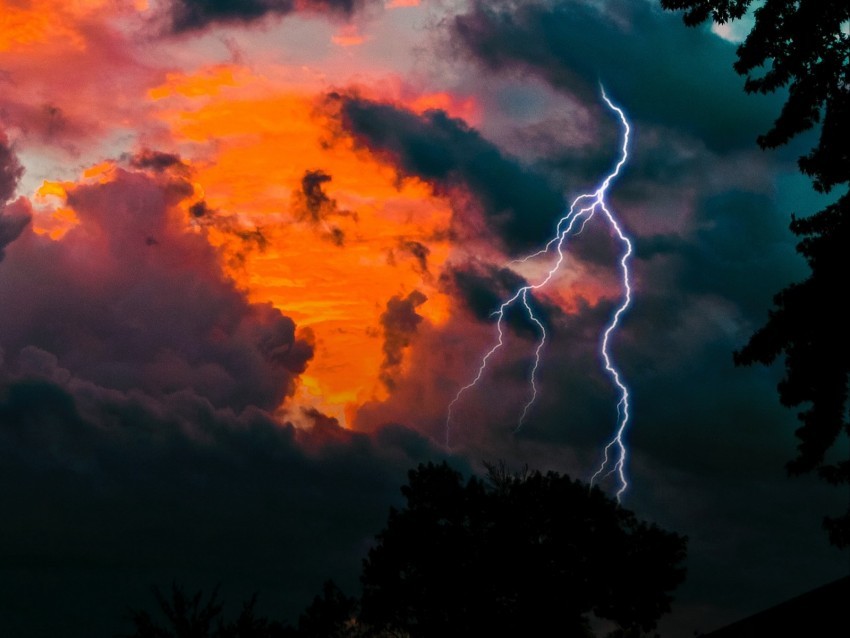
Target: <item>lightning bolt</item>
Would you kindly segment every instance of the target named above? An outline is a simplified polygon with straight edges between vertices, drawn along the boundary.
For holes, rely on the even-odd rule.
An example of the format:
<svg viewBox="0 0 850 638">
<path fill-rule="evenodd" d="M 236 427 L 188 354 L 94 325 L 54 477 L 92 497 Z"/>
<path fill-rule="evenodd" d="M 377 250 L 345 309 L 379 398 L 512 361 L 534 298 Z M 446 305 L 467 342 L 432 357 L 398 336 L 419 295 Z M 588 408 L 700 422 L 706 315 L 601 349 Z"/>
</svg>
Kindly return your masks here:
<svg viewBox="0 0 850 638">
<path fill-rule="evenodd" d="M 610 354 L 610 342 L 632 300 L 629 264 L 633 251 L 632 243 L 604 200 L 611 184 L 620 174 L 628 159 L 631 128 L 624 111 L 610 100 L 603 87 L 600 87 L 602 100 L 619 119 L 623 129 L 621 154 L 615 166 L 594 192 L 581 194 L 575 198 L 566 214 L 559 219 L 553 237 L 540 250 L 510 263 L 524 263 L 550 254 L 554 248 L 556 256 L 545 276 L 538 282 L 520 287 L 491 314 L 496 320 L 497 342 L 482 356 L 476 373 L 470 382 L 460 388 L 448 407 L 446 421 L 446 446 L 449 447 L 453 412 L 460 399 L 481 380 L 491 358 L 504 344 L 504 320 L 506 311 L 516 304 L 522 304 L 528 318 L 538 329 L 540 336 L 536 346 L 529 378 L 530 396 L 522 409 L 515 431 L 519 431 L 538 396 L 537 376 L 547 335 L 543 324 L 533 311 L 529 298 L 533 293 L 546 287 L 560 270 L 565 260 L 565 248 L 568 238 L 578 236 L 597 214 L 601 216 L 623 247 L 619 262 L 623 296 L 602 334 L 600 353 L 605 370 L 619 394 L 615 433 L 603 450 L 603 459 L 598 469 L 591 479 L 591 484 L 601 477 L 616 475 L 620 484 L 615 496 L 619 502 L 628 485 L 625 468 L 628 454 L 624 439 L 630 421 L 630 395 L 621 373 Z"/>
</svg>

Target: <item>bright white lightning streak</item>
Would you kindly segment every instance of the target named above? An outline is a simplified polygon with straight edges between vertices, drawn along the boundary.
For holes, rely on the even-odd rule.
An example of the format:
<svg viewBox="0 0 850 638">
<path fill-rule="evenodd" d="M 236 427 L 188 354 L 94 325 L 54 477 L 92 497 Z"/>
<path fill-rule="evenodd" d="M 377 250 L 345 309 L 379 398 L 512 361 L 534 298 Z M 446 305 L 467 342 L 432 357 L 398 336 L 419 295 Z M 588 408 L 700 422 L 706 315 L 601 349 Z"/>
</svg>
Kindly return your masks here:
<svg viewBox="0 0 850 638">
<path fill-rule="evenodd" d="M 603 333 L 600 349 L 605 368 L 620 396 L 617 406 L 617 424 L 614 436 L 604 448 L 603 461 L 591 480 L 592 485 L 600 475 L 617 474 L 620 486 L 615 496 L 619 502 L 628 485 L 624 469 L 628 455 L 624 440 L 630 417 L 630 394 L 610 354 L 609 345 L 611 337 L 618 327 L 622 316 L 631 304 L 632 294 L 630 279 L 629 263 L 633 250 L 632 243 L 604 201 L 607 191 L 627 161 L 631 129 L 623 110 L 612 102 L 601 86 L 602 99 L 619 118 L 623 128 L 623 140 L 620 159 L 595 192 L 582 194 L 575 198 L 566 214 L 558 221 L 554 236 L 542 249 L 511 263 L 522 263 L 548 254 L 554 245 L 558 256 L 542 281 L 521 287 L 491 315 L 496 317 L 497 342 L 482 357 L 477 372 L 471 381 L 460 388 L 448 407 L 446 422 L 446 445 L 449 445 L 453 410 L 464 394 L 480 381 L 490 359 L 504 344 L 503 320 L 506 312 L 516 302 L 521 301 L 529 318 L 537 327 L 541 336 L 536 348 L 530 376 L 531 396 L 524 405 L 515 432 L 521 428 L 538 395 L 537 374 L 547 336 L 544 325 L 534 313 L 529 302 L 529 294 L 546 287 L 560 269 L 565 259 L 564 246 L 569 235 L 578 236 L 597 212 L 601 212 L 613 232 L 625 248 L 619 261 L 624 295 Z"/>
</svg>

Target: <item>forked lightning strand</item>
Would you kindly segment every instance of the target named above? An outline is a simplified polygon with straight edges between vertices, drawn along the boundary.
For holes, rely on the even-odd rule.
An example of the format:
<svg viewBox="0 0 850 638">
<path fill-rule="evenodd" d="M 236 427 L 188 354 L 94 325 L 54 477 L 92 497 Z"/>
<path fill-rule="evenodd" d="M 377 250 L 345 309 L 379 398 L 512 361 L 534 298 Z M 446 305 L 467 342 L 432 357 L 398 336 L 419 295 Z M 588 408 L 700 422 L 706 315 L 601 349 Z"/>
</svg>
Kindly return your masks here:
<svg viewBox="0 0 850 638">
<path fill-rule="evenodd" d="M 590 220 L 599 212 L 624 248 L 619 261 L 624 296 L 603 333 L 600 349 L 604 367 L 619 394 L 616 429 L 613 437 L 604 449 L 602 464 L 591 479 L 591 484 L 601 477 L 616 474 L 620 484 L 616 496 L 619 501 L 628 484 L 625 473 L 627 454 L 624 438 L 629 423 L 630 413 L 629 392 L 611 356 L 609 347 L 612 336 L 619 325 L 622 316 L 631 304 L 632 292 L 630 280 L 629 263 L 633 250 L 632 243 L 605 202 L 607 191 L 627 161 L 630 136 L 630 126 L 624 112 L 609 99 L 603 88 L 602 98 L 606 104 L 619 118 L 623 129 L 623 139 L 620 159 L 595 192 L 578 195 L 572 203 L 567 213 L 559 220 L 553 237 L 542 249 L 512 263 L 523 263 L 549 254 L 554 247 L 556 254 L 554 261 L 543 279 L 536 283 L 522 286 L 492 314 L 496 319 L 497 341 L 483 356 L 474 378 L 467 384 L 460 388 L 448 407 L 446 422 L 446 445 L 449 446 L 453 410 L 464 394 L 480 381 L 490 359 L 504 344 L 503 321 L 507 310 L 518 302 L 522 304 L 529 319 L 538 329 L 540 337 L 534 352 L 534 357 L 529 379 L 530 395 L 521 412 L 516 429 L 520 429 L 538 395 L 537 375 L 547 335 L 544 325 L 535 314 L 529 301 L 529 295 L 547 286 L 559 271 L 565 260 L 565 247 L 568 237 L 579 235 Z"/>
</svg>

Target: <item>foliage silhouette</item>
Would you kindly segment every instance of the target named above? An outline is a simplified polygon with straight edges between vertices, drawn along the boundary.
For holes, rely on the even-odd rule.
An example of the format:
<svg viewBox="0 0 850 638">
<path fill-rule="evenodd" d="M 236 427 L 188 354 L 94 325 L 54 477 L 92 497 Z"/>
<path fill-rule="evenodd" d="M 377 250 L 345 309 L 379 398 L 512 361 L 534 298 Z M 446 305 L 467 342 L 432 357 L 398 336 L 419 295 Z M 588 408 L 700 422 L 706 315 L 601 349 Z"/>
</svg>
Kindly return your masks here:
<svg viewBox="0 0 850 638">
<path fill-rule="evenodd" d="M 392 509 L 385 529 L 377 535 L 377 543 L 363 563 L 361 621 L 368 626 L 420 638 L 475 636 L 591 636 L 590 615 L 615 622 L 618 636 L 636 635 L 653 629 L 659 617 L 669 609 L 671 591 L 683 580 L 686 539 L 642 522 L 597 489 L 554 472 L 511 474 L 502 466 L 491 467 L 488 483 L 473 477 L 465 483 L 459 473 L 445 465 L 422 465 L 409 473 L 409 484 L 401 489 L 408 504 L 401 510 Z"/>
<path fill-rule="evenodd" d="M 316 596 L 312 602 L 300 616 L 297 629 L 293 634 L 299 638 L 353 638 L 366 635 L 359 627 L 357 621 L 359 606 L 357 599 L 347 596 L 331 581 L 327 581 L 323 586 L 322 594 Z"/>
<path fill-rule="evenodd" d="M 232 622 L 225 621 L 217 587 L 206 600 L 201 591 L 191 596 L 174 584 L 169 598 L 155 588 L 153 592 L 165 622 L 161 624 L 147 611 L 130 612 L 135 631 L 122 638 L 449 638 L 475 636 L 505 637 L 592 636 L 591 618 L 606 619 L 616 626 L 610 638 L 638 637 L 653 630 L 660 616 L 669 610 L 672 590 L 683 581 L 686 539 L 642 522 L 596 488 L 553 472 L 510 472 L 503 463 L 489 466 L 487 481 L 473 477 L 467 481 L 445 463 L 422 465 L 409 472 L 409 483 L 401 489 L 408 503 L 401 510 L 391 509 L 385 529 L 376 535 L 376 543 L 363 563 L 361 600 L 346 595 L 330 580 L 302 613 L 295 628 L 255 615 L 256 596 L 243 605 L 240 615 Z"/>
<path fill-rule="evenodd" d="M 841 30 L 850 18 L 850 5 L 844 0 L 767 0 L 754 12 L 755 26 L 737 51 L 736 72 L 747 76 L 745 87 L 746 92 L 771 93 L 788 85 L 788 97 L 773 127 L 757 139 L 761 148 L 773 148 L 783 145 L 795 136 L 822 122 L 819 142 L 809 155 L 800 158 L 800 169 L 813 178 L 815 188 L 824 193 L 836 185 L 847 181 L 850 156 L 846 142 L 850 137 L 850 95 L 848 91 L 848 49 L 850 37 Z M 660 0 L 665 9 L 685 9 L 684 22 L 692 27 L 710 18 L 720 24 L 743 17 L 753 0 Z M 765 68 L 763 75 L 755 76 L 754 71 Z"/>
<path fill-rule="evenodd" d="M 757 140 L 761 148 L 773 148 L 787 143 L 793 137 L 820 124 L 819 142 L 811 152 L 799 159 L 800 170 L 811 178 L 815 189 L 825 193 L 843 184 L 845 191 L 834 203 L 807 219 L 792 219 L 791 230 L 802 239 L 796 249 L 805 257 L 812 271 L 808 280 L 791 285 L 776 295 L 766 325 L 756 332 L 745 347 L 733 356 L 737 365 L 768 364 L 785 354 L 785 375 L 778 387 L 781 402 L 788 407 L 805 406 L 798 416 L 803 425 L 795 432 L 800 440 L 797 458 L 787 465 L 792 474 L 814 471 L 832 484 L 850 484 L 850 460 L 830 462 L 827 455 L 843 432 L 850 437 L 850 419 L 848 415 L 848 382 L 850 378 L 850 317 L 845 305 L 836 299 L 846 288 L 847 259 L 846 248 L 850 239 L 850 194 L 845 189 L 850 177 L 850 92 L 850 4 L 845 0 L 765 0 L 754 13 L 755 25 L 737 52 L 736 72 L 747 76 L 745 91 L 769 93 L 788 85 L 788 97 L 772 128 Z M 753 0 L 660 0 L 664 9 L 685 10 L 684 22 L 692 27 L 710 18 L 719 24 L 744 16 Z M 850 548 L 850 507 L 844 515 L 823 521 L 833 545 Z M 753 76 L 755 70 L 765 68 L 761 76 Z"/>
<path fill-rule="evenodd" d="M 296 638 L 297 634 L 290 628 L 264 618 L 257 618 L 255 610 L 257 595 L 244 603 L 240 613 L 234 621 L 226 622 L 222 616 L 223 604 L 218 597 L 218 587 L 215 588 L 207 600 L 203 603 L 203 592 L 199 591 L 190 597 L 177 584 L 172 584 L 171 598 L 167 598 L 158 588 L 154 587 L 153 592 L 160 610 L 167 621 L 166 625 L 159 624 L 149 612 L 142 610 L 131 611 L 130 616 L 135 628 L 134 632 L 121 638 Z"/>
</svg>

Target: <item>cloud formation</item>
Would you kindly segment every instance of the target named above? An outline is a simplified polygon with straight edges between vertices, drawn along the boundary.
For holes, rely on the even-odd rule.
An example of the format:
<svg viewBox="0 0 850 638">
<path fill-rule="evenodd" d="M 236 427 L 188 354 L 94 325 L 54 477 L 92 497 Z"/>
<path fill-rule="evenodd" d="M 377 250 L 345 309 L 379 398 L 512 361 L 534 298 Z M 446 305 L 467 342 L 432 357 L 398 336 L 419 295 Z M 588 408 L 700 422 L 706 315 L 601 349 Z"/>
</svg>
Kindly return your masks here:
<svg viewBox="0 0 850 638">
<path fill-rule="evenodd" d="M 179 580 L 194 588 L 222 581 L 230 601 L 259 590 L 275 616 L 296 614 L 325 577 L 340 578 L 352 593 L 360 560 L 410 466 L 441 455 L 422 433 L 444 441 L 446 405 L 471 377 L 496 336 L 490 313 L 517 285 L 538 280 L 543 263 L 508 263 L 549 238 L 567 193 L 596 184 L 616 153 L 617 124 L 599 101 L 599 79 L 634 119 L 633 156 L 611 193 L 613 205 L 635 240 L 635 303 L 611 345 L 635 398 L 627 505 L 691 537 L 690 584 L 681 596 L 679 635 L 687 635 L 820 583 L 838 569 L 818 526 L 833 501 L 823 488 L 788 487 L 781 467 L 793 452 L 795 420 L 775 400 L 773 370 L 734 370 L 730 354 L 765 316 L 770 294 L 798 273 L 784 210 L 807 211 L 802 188 L 787 186 L 797 151 L 761 156 L 749 147 L 776 114 L 772 97 L 745 96 L 730 66 L 734 48 L 705 30 L 688 30 L 649 2 L 560 0 L 423 3 L 422 9 L 374 10 L 350 32 L 330 24 L 378 2 L 166 0 L 158 35 L 133 3 L 1 2 L 7 20 L 0 36 L 0 117 L 13 142 L 0 145 L 0 245 L 0 484 L 5 516 L 0 547 L 0 634 L 108 636 L 126 605 L 144 604 L 149 584 Z M 541 393 L 520 434 L 512 433 L 525 400 L 537 328 L 517 312 L 479 387 L 459 404 L 452 446 L 472 459 L 498 459 L 589 477 L 613 423 L 616 401 L 598 358 L 599 337 L 619 292 L 612 240 L 605 227 L 590 224 L 570 246 L 564 277 L 535 299 L 549 336 L 538 378 Z M 324 111 L 315 106 L 329 86 L 343 87 L 357 85 Z M 317 405 L 369 434 L 350 432 L 318 410 L 297 405 Z M 363 44 L 343 50 L 330 44 L 352 34 Z"/>
<path fill-rule="evenodd" d="M 441 284 L 479 321 L 493 324 L 496 320 L 494 313 L 521 288 L 530 284 L 512 269 L 472 260 L 463 264 L 458 264 L 445 269 L 441 277 Z M 506 309 L 504 320 L 506 325 L 525 338 L 540 339 L 539 327 L 529 317 L 520 300 Z M 551 327 L 553 318 L 563 315 L 563 311 L 553 304 L 542 299 L 540 295 L 531 294 L 529 300 L 534 314 L 545 327 Z"/>
<path fill-rule="evenodd" d="M 201 233 L 192 232 L 178 206 L 186 194 L 183 178 L 128 170 L 114 166 L 102 181 L 67 186 L 66 202 L 79 222 L 58 241 L 28 230 L 7 248 L 8 257 L 0 270 L 0 293 L 6 299 L 16 299 L 17 312 L 0 315 L 0 344 L 6 352 L 7 365 L 13 366 L 24 348 L 34 347 L 56 356 L 60 364 L 80 377 L 119 391 L 138 390 L 157 397 L 186 389 L 220 407 L 228 407 L 238 412 L 250 406 L 273 411 L 294 389 L 295 381 L 312 355 L 312 344 L 296 336 L 294 322 L 269 304 L 252 304 L 223 273 L 217 252 Z"/>
<path fill-rule="evenodd" d="M 258 21 L 268 16 L 283 16 L 297 12 L 303 12 L 349 16 L 362 7 L 369 0 L 171 0 L 170 11 L 171 27 L 176 33 L 203 29 L 212 24 L 246 24 Z"/>
<path fill-rule="evenodd" d="M 23 198 L 10 205 L 9 201 L 14 194 L 19 180 L 23 173 L 23 168 L 20 164 L 4 133 L 0 130 L 0 263 L 4 259 L 6 246 L 18 238 L 32 218 L 27 204 Z"/>
<path fill-rule="evenodd" d="M 414 290 L 405 297 L 398 295 L 391 298 L 387 303 L 386 310 L 380 315 L 380 322 L 383 332 L 384 341 L 383 346 L 384 358 L 381 365 L 380 379 L 390 391 L 395 387 L 394 375 L 398 372 L 402 363 L 404 350 L 410 345 L 423 319 L 415 310 L 428 299 L 421 291 Z"/>
<path fill-rule="evenodd" d="M 8 253 L 0 266 L 0 296 L 7 301 L 0 320 L 0 488 L 9 517 L 0 554 L 0 631 L 13 635 L 62 632 L 107 635 L 121 628 L 123 609 L 144 603 L 150 584 L 177 580 L 191 587 L 226 582 L 227 594 L 237 600 L 260 588 L 273 616 L 293 618 L 331 573 L 351 589 L 365 543 L 380 526 L 408 467 L 439 454 L 418 433 L 392 424 L 367 435 L 350 432 L 316 410 L 303 412 L 300 431 L 275 414 L 312 355 L 312 339 L 296 333 L 294 322 L 269 304 L 253 303 L 223 274 L 220 253 L 211 245 L 186 200 L 185 166 L 176 155 L 147 150 L 128 160 L 129 169 L 112 162 L 81 183 L 63 183 L 63 206 L 74 212 L 75 224 L 58 240 L 39 233 L 8 214 L 23 198 L 0 213 L 0 232 Z M 3 147 L 4 196 L 12 194 L 21 171 L 8 145 Z M 402 341 L 406 328 L 397 321 L 389 331 Z M 80 611 L 97 607 L 102 611 L 75 623 Z"/>
<path fill-rule="evenodd" d="M 507 0 L 473 0 L 469 11 L 451 18 L 452 39 L 461 51 L 494 74 L 512 70 L 537 75 L 558 89 L 581 96 L 588 103 L 598 102 L 598 85 L 601 81 L 613 98 L 627 105 L 630 114 L 647 122 L 683 130 L 697 136 L 714 149 L 727 150 L 753 144 L 756 133 L 769 125 L 781 100 L 775 96 L 749 96 L 742 91 L 743 83 L 731 70 L 735 46 L 704 29 L 683 29 L 678 16 L 660 11 L 650 3 L 613 0 L 609 2 L 541 0 L 518 4 Z"/>
<path fill-rule="evenodd" d="M 336 96 L 340 101 L 340 120 L 343 127 L 358 143 L 384 158 L 396 167 L 401 177 L 415 176 L 429 183 L 438 192 L 448 194 L 457 188 L 472 195 L 491 229 L 510 252 L 518 251 L 540 243 L 552 231 L 554 223 L 564 206 L 563 195 L 543 175 L 523 165 L 516 159 L 506 154 L 463 121 L 452 117 L 442 110 L 430 110 L 421 115 L 393 105 L 351 96 Z M 466 223 L 472 225 L 474 220 L 468 219 Z"/>
<path fill-rule="evenodd" d="M 345 241 L 345 231 L 337 225 L 331 225 L 328 220 L 332 217 L 350 217 L 356 221 L 358 217 L 356 213 L 339 209 L 336 200 L 330 197 L 325 193 L 323 185 L 332 181 L 332 175 L 322 170 L 313 170 L 307 169 L 300 180 L 300 190 L 295 192 L 293 206 L 296 219 L 303 221 L 322 229 L 324 238 L 341 247 Z"/>
<path fill-rule="evenodd" d="M 253 407 L 237 414 L 184 390 L 157 400 L 141 392 L 119 392 L 79 379 L 57 365 L 55 357 L 30 348 L 28 369 L 17 375 L 0 374 L 0 460 L 4 507 L 9 515 L 0 554 L 0 628 L 9 635 L 24 636 L 53 633 L 110 635 L 124 628 L 124 609 L 147 605 L 149 586 L 177 581 L 188 587 L 208 588 L 223 581 L 225 596 L 235 602 L 261 590 L 261 606 L 276 618 L 294 618 L 331 573 L 352 590 L 364 546 L 381 525 L 409 466 L 436 453 L 417 433 L 399 426 L 388 426 L 371 435 L 349 433 L 332 420 L 313 414 L 313 430 L 298 430 Z M 80 610 L 100 610 L 81 619 Z"/>
</svg>

